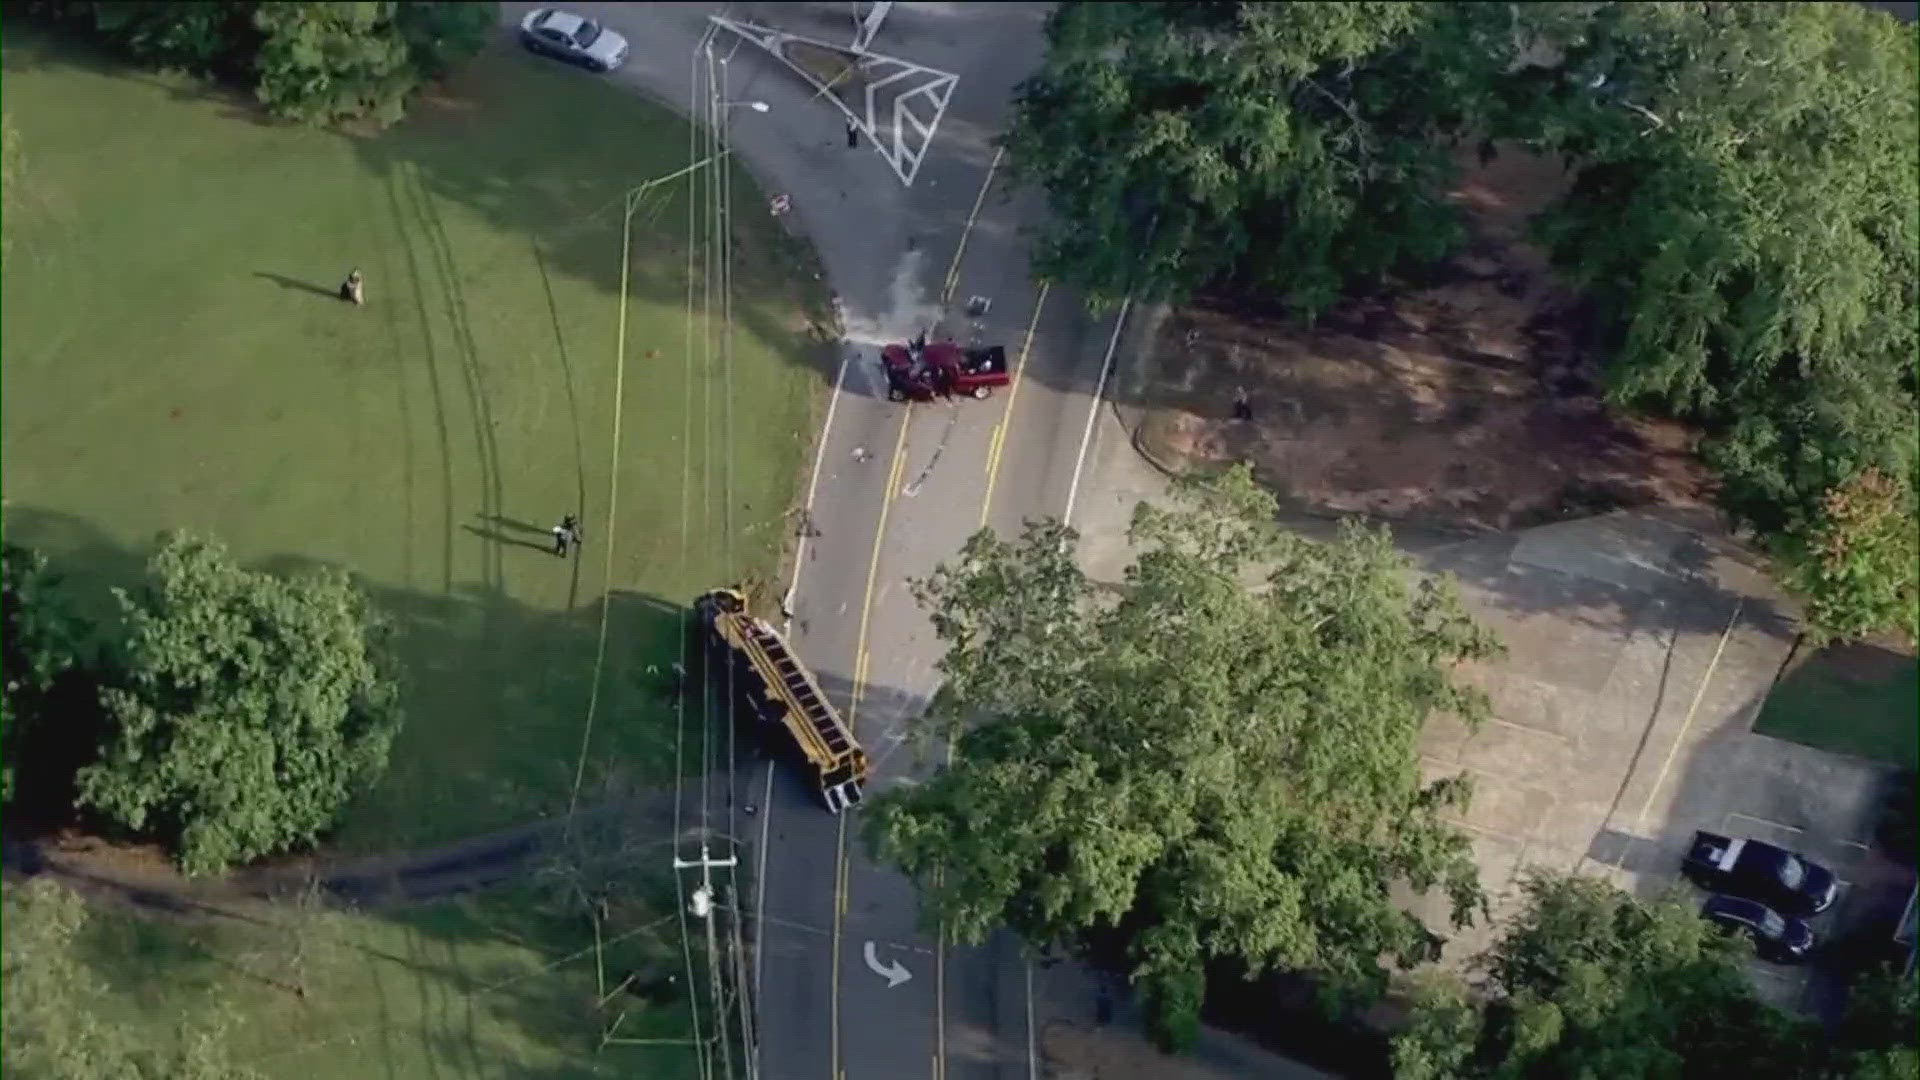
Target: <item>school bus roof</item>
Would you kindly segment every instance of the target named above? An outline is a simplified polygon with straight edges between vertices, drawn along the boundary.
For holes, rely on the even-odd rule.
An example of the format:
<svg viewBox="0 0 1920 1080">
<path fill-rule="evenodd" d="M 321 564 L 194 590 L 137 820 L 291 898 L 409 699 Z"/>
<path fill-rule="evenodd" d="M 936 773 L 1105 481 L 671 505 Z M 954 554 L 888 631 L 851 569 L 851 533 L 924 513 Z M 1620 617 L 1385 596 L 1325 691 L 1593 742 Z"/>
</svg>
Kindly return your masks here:
<svg viewBox="0 0 1920 1080">
<path fill-rule="evenodd" d="M 709 595 L 722 602 L 709 604 L 710 617 L 716 631 L 729 646 L 746 656 L 765 684 L 768 692 L 787 707 L 782 721 L 794 736 L 808 758 L 824 773 L 850 769 L 854 778 L 864 779 L 868 772 L 866 755 L 806 667 L 792 653 L 782 635 L 768 623 L 746 612 L 743 597 L 727 589 Z"/>
</svg>

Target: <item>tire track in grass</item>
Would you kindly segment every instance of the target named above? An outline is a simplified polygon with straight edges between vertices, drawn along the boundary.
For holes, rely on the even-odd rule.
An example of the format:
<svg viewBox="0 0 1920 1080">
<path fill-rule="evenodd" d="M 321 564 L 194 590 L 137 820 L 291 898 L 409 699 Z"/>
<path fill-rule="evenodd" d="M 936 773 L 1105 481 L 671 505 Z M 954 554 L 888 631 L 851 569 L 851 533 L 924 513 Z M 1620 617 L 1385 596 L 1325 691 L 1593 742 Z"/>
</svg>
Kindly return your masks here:
<svg viewBox="0 0 1920 1080">
<path fill-rule="evenodd" d="M 408 189 L 444 290 L 444 305 L 467 394 L 481 474 L 482 513 L 496 522 L 502 514 L 502 489 L 498 451 L 493 429 L 493 420 L 470 318 L 451 243 L 417 165 L 410 167 L 411 183 Z M 498 542 L 482 541 L 482 579 L 497 597 L 504 594 L 504 552 Z M 493 607 L 489 604 L 482 612 L 484 628 L 493 623 Z"/>
<path fill-rule="evenodd" d="M 530 242 L 554 332 L 557 355 L 569 409 L 570 427 L 572 431 L 576 469 L 576 508 L 582 519 L 586 518 L 586 492 L 581 420 L 570 360 L 564 339 L 563 328 L 551 284 L 550 275 L 537 238 Z M 573 605 L 570 595 L 569 608 Z"/>
<path fill-rule="evenodd" d="M 401 428 L 401 483 L 403 502 L 403 520 L 401 528 L 402 582 L 408 589 L 414 588 L 415 554 L 414 543 L 415 509 L 415 449 L 412 434 L 412 416 L 406 374 L 402 369 L 397 379 L 399 412 Z M 386 323 L 392 358 L 406 355 L 398 305 L 384 304 L 380 308 Z M 382 281 L 397 283 L 400 279 L 395 267 L 390 244 L 380 244 L 376 247 Z M 392 231 L 393 235 L 403 235 L 400 222 L 396 216 Z"/>
<path fill-rule="evenodd" d="M 438 371 L 438 359 L 418 260 L 410 238 L 399 189 L 405 182 L 397 164 L 388 177 L 387 194 L 394 221 L 395 233 L 404 254 L 416 312 L 418 316 L 440 449 L 442 484 L 442 592 L 452 594 L 453 545 L 453 484 L 450 441 Z"/>
</svg>

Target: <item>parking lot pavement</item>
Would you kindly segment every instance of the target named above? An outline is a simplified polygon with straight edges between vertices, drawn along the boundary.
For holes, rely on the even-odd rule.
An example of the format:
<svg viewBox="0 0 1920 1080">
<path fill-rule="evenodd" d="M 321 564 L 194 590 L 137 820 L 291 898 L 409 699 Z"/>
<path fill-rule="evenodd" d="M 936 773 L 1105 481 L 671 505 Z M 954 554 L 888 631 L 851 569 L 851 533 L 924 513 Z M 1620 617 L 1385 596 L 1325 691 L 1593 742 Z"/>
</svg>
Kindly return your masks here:
<svg viewBox="0 0 1920 1080">
<path fill-rule="evenodd" d="M 1475 782 L 1474 802 L 1458 823 L 1469 833 L 1494 918 L 1457 932 L 1447 926 L 1444 898 L 1398 897 L 1450 938 L 1441 963 L 1456 966 L 1486 948 L 1518 902 L 1517 886 L 1530 867 L 1602 875 L 1645 898 L 1688 888 L 1678 870 L 1696 829 L 1770 840 L 1819 860 L 1846 882 L 1840 902 L 1813 923 L 1822 940 L 1833 940 L 1887 906 L 1903 904 L 1912 876 L 1876 860 L 1867 849 L 1874 798 L 1889 769 L 1755 734 L 1750 728 L 1798 633 L 1791 608 L 1760 567 L 1702 512 L 1658 510 L 1618 513 L 1459 542 L 1401 544 L 1424 570 L 1453 575 L 1468 609 L 1505 641 L 1506 656 L 1461 673 L 1488 693 L 1495 718 L 1472 732 L 1446 716 L 1429 720 L 1419 743 L 1427 776 L 1466 774 Z M 1116 579 L 1127 558 L 1124 525 L 1136 500 L 1161 498 L 1165 480 L 1128 445 L 1125 427 L 1103 416 L 1090 491 L 1073 523 L 1083 531 L 1083 562 L 1095 578 Z M 1766 998 L 1803 1010 L 1820 1006 L 1820 967 L 1785 969 L 1754 962 L 1755 985 Z"/>
<path fill-rule="evenodd" d="M 1772 841 L 1828 865 L 1845 883 L 1841 901 L 1813 922 L 1823 940 L 1843 935 L 1871 907 L 1854 883 L 1873 878 L 1875 897 L 1904 888 L 1868 851 L 1875 795 L 1888 772 L 1883 766 L 1755 735 L 1750 727 L 1793 643 L 1791 613 L 1761 572 L 1702 517 L 1676 512 L 1615 514 L 1466 542 L 1427 553 L 1423 565 L 1458 577 L 1467 606 L 1507 642 L 1507 656 L 1466 672 L 1491 698 L 1495 718 L 1471 734 L 1456 721 L 1436 719 L 1420 743 L 1428 775 L 1468 774 L 1475 782 L 1474 804 L 1464 817 L 1494 908 L 1494 922 L 1454 934 L 1442 962 L 1455 965 L 1484 948 L 1518 900 L 1516 887 L 1529 866 L 1599 874 L 1648 899 L 1678 889 L 1697 899 L 1678 871 L 1696 829 Z M 1751 964 L 1759 993 L 1788 1008 L 1812 1008 L 1818 968 L 1783 968 Z M 1441 906 L 1429 900 L 1415 905 L 1433 921 L 1442 917 Z"/>
</svg>

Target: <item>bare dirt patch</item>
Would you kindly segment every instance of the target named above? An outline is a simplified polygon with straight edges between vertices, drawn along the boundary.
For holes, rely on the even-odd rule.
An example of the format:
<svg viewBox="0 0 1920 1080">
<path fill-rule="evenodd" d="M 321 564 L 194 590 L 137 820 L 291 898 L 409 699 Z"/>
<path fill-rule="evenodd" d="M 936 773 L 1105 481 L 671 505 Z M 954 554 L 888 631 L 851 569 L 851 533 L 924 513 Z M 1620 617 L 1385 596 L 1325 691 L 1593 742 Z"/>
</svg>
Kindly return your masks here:
<svg viewBox="0 0 1920 1080">
<path fill-rule="evenodd" d="M 1656 505 L 1699 505 L 1711 497 L 1711 482 L 1692 453 L 1692 435 L 1679 425 L 1614 413 L 1602 404 L 1580 301 L 1551 278 L 1544 253 L 1524 240 L 1525 221 L 1564 189 L 1568 179 L 1556 163 L 1504 146 L 1491 161 L 1462 160 L 1463 178 L 1452 198 L 1467 209 L 1471 241 L 1432 285 L 1396 296 L 1346 302 L 1310 329 L 1268 314 L 1216 304 L 1177 309 L 1162 323 L 1145 376 L 1142 446 L 1173 469 L 1246 461 L 1284 498 L 1308 508 L 1475 529 L 1505 529 L 1614 509 Z M 1243 388 L 1252 419 L 1235 419 L 1235 396 Z"/>
</svg>

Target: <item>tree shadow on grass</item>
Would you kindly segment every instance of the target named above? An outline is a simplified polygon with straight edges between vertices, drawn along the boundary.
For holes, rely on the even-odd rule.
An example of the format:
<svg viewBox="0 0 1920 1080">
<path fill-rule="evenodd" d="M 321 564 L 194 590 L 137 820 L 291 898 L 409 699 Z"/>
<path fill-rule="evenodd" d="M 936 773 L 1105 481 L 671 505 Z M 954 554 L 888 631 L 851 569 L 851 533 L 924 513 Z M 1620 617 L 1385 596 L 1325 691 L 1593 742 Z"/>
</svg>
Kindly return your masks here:
<svg viewBox="0 0 1920 1080">
<path fill-rule="evenodd" d="M 674 715 L 671 698 L 660 693 L 661 673 L 681 656 L 685 607 L 650 595 L 616 590 L 563 612 L 537 609 L 480 585 L 437 596 L 363 583 L 375 607 L 391 622 L 390 648 L 401 669 L 405 717 L 383 779 L 349 804 L 327 847 L 347 854 L 447 842 L 565 812 L 576 781 L 615 767 L 639 784 L 671 777 Z M 8 507 L 8 540 L 44 551 L 81 609 L 108 630 L 120 622 L 109 590 L 139 586 L 152 545 L 128 547 L 76 517 L 30 507 Z M 282 555 L 251 564 L 282 574 L 312 567 L 314 560 Z M 606 621 L 607 646 L 597 671 L 602 619 Z"/>
<path fill-rule="evenodd" d="M 482 54 L 469 68 L 418 96 L 407 119 L 388 132 L 353 139 L 370 173 L 390 184 L 417 183 L 430 204 L 439 199 L 480 215 L 500 230 L 529 237 L 535 242 L 541 272 L 576 277 L 610 293 L 620 290 L 623 269 L 619 255 L 624 199 L 634 187 L 687 166 L 688 121 L 640 97 L 541 63 L 503 46 Z M 838 371 L 831 317 L 817 257 L 806 240 L 791 235 L 765 213 L 764 195 L 738 162 L 732 164 L 732 317 L 742 333 L 830 381 Z M 689 271 L 687 224 L 701 173 L 658 186 L 634 205 L 632 253 L 625 268 L 628 293 L 638 299 L 675 310 L 686 304 Z M 606 138 L 554 139 L 555 116 L 593 116 Z"/>
<path fill-rule="evenodd" d="M 647 874 L 665 864 L 670 800 L 648 792 L 672 766 L 672 695 L 658 672 L 678 658 L 687 621 L 681 604 L 618 590 L 574 611 L 542 612 L 480 589 L 449 597 L 370 588 L 375 606 L 393 620 L 408 712 L 385 779 L 349 807 L 341 840 L 389 852 L 330 872 L 308 858 L 271 857 L 218 881 L 186 881 L 157 863 L 126 864 L 110 849 L 94 860 L 40 838 L 7 842 L 6 866 L 21 873 L 50 873 L 96 900 L 113 898 L 130 919 L 89 958 L 151 1016 L 174 980 L 186 978 L 197 991 L 220 984 L 239 998 L 247 1025 L 276 1026 L 300 1009 L 302 1037 L 266 1050 L 282 1064 L 370 1052 L 363 1075 L 379 1075 L 384 1048 L 465 1074 L 506 1045 L 536 1047 L 555 1075 L 673 1075 L 656 1067 L 673 1048 L 606 1047 L 596 1062 L 597 1042 L 621 1004 L 636 1010 L 622 1035 L 668 1037 L 671 1006 L 618 996 L 603 1008 L 592 956 L 593 924 L 552 873 L 572 786 L 579 776 L 579 812 L 571 834 L 606 848 L 600 859 L 633 876 L 612 881 L 615 924 L 603 960 L 609 972 L 655 971 L 679 953 L 673 922 L 643 928 L 665 910 Z M 8 539 L 44 551 L 76 597 L 110 608 L 109 588 L 138 586 L 151 548 L 123 544 L 79 518 L 30 507 L 8 507 Z M 357 923 L 304 993 L 288 991 L 286 945 L 275 921 L 295 917 L 283 901 L 316 871 L 329 906 L 378 909 L 377 923 Z M 489 823 L 525 826 L 408 859 L 392 850 L 436 833 L 470 835 Z M 603 608 L 610 641 L 593 729 L 583 727 Z M 281 573 L 314 566 L 310 559 L 285 555 L 263 563 Z M 373 1032 L 363 1017 L 371 998 L 379 1015 Z"/>
</svg>

